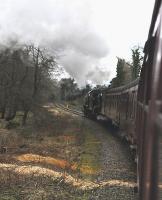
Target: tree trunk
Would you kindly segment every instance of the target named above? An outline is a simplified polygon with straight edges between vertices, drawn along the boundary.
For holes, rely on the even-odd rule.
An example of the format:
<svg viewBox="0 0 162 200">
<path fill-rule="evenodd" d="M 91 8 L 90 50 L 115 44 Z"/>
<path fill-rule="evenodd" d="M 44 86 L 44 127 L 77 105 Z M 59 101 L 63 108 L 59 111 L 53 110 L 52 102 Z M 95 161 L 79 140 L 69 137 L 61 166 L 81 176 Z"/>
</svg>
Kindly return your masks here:
<svg viewBox="0 0 162 200">
<path fill-rule="evenodd" d="M 16 114 L 16 110 L 13 111 L 13 113 L 10 109 L 6 117 L 5 118 L 6 121 L 9 121 L 15 118 Z"/>
<path fill-rule="evenodd" d="M 28 110 L 25 110 L 24 113 L 22 120 L 22 126 L 26 125 L 26 122 L 28 114 Z"/>
<path fill-rule="evenodd" d="M 34 73 L 34 83 L 33 88 L 34 86 L 33 91 L 33 96 L 32 94 L 33 98 L 35 98 L 37 93 L 38 87 L 38 78 L 39 64 L 39 59 L 40 51 L 38 47 L 37 52 L 37 54 L 35 60 L 36 58 Z"/>
<path fill-rule="evenodd" d="M 1 118 L 4 119 L 5 115 L 6 108 L 5 105 L 2 109 Z"/>
<path fill-rule="evenodd" d="M 6 114 L 5 119 L 7 121 L 9 121 L 15 118 L 17 111 L 17 106 L 15 105 L 10 105 L 10 107 L 9 107 L 7 112 L 6 110 Z"/>
</svg>

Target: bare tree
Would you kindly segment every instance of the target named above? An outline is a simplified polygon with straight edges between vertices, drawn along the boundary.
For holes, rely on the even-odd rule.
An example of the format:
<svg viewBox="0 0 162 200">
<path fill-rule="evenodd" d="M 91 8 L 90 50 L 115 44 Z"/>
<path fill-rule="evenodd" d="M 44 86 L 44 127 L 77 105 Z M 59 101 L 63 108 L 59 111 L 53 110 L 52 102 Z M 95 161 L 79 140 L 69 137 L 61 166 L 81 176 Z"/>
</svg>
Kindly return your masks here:
<svg viewBox="0 0 162 200">
<path fill-rule="evenodd" d="M 26 45 L 17 46 L 16 48 L 8 47 L 0 51 L 0 94 L 1 92 L 0 101 L 0 105 L 1 117 L 8 121 L 13 119 L 16 115 L 17 111 L 23 111 L 22 124 L 25 125 L 28 113 L 31 109 L 33 111 L 36 106 L 43 102 L 43 96 L 44 98 L 43 92 L 48 90 L 48 86 L 52 83 L 51 78 L 52 70 L 57 67 L 57 63 L 53 57 L 49 55 L 43 50 L 33 45 L 28 46 Z"/>
</svg>

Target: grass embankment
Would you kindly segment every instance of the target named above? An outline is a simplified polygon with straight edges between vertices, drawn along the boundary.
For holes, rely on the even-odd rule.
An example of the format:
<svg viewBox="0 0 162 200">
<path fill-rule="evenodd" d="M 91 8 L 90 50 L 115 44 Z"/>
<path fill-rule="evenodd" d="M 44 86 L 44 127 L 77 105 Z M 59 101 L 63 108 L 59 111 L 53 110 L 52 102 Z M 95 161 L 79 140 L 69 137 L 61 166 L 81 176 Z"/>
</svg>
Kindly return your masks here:
<svg viewBox="0 0 162 200">
<path fill-rule="evenodd" d="M 24 127 L 19 126 L 21 117 L 18 115 L 11 124 L 15 126 L 9 126 L 7 130 L 1 126 L 0 131 L 0 144 L 5 150 L 0 152 L 0 200 L 7 200 L 30 199 L 34 200 L 41 199 L 76 199 L 88 199 L 90 190 L 99 186 L 90 181 L 98 174 L 100 167 L 99 160 L 100 148 L 100 144 L 90 130 L 84 125 L 84 119 L 71 114 L 66 113 L 58 109 L 46 106 L 37 111 L 37 116 L 35 117 L 30 113 L 28 124 Z"/>
<path fill-rule="evenodd" d="M 95 175 L 99 172 L 100 166 L 99 157 L 101 146 L 100 142 L 97 139 L 89 130 L 85 130 L 85 137 L 83 145 L 82 144 L 83 151 L 81 155 L 80 164 L 80 170 L 83 174 L 87 175 Z M 88 176 L 90 177 L 92 176 Z"/>
</svg>

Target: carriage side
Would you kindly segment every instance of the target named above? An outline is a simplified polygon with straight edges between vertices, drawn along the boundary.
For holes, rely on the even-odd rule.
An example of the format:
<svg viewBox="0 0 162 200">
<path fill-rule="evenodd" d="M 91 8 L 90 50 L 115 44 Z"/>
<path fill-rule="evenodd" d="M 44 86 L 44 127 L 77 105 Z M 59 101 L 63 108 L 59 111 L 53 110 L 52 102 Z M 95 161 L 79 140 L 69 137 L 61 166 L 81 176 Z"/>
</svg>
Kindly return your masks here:
<svg viewBox="0 0 162 200">
<path fill-rule="evenodd" d="M 108 89 L 103 92 L 103 99 L 102 114 L 106 116 L 108 118 L 112 120 L 112 123 L 116 125 L 120 129 L 120 133 L 128 139 L 132 144 L 136 144 L 137 136 L 136 138 L 135 129 L 135 123 L 136 113 L 137 99 L 138 79 L 124 86 L 117 88 Z"/>
</svg>

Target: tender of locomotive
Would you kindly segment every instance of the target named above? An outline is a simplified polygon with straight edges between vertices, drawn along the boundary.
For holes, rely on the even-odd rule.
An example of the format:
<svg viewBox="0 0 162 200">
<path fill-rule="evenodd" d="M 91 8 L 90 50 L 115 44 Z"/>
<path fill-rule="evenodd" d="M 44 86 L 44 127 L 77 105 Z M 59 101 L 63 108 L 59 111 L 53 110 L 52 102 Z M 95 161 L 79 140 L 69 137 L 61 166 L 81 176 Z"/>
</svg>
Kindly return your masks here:
<svg viewBox="0 0 162 200">
<path fill-rule="evenodd" d="M 134 146 L 137 146 L 138 176 L 139 200 L 158 200 L 162 199 L 162 88 L 161 90 L 162 82 L 162 0 L 156 0 L 148 37 L 144 50 L 144 60 L 141 72 L 140 79 L 134 81 L 127 85 L 116 88 L 100 90 L 95 90 L 95 96 L 93 90 L 87 95 L 87 101 L 84 106 L 84 110 L 85 114 L 102 115 L 112 120 L 113 123 L 117 125 L 120 129 L 121 134 L 125 136 Z M 97 97 L 97 100 L 93 99 Z"/>
<path fill-rule="evenodd" d="M 83 108 L 85 116 L 94 117 L 95 117 L 101 112 L 102 104 L 102 94 L 100 89 L 95 89 L 93 90 L 92 90 L 89 92 L 88 93 L 85 97 L 85 101 L 84 102 Z"/>
</svg>

